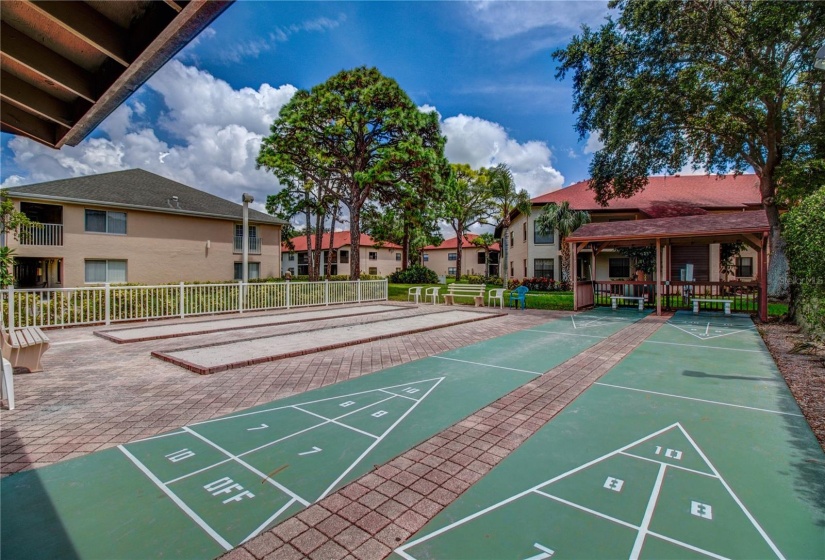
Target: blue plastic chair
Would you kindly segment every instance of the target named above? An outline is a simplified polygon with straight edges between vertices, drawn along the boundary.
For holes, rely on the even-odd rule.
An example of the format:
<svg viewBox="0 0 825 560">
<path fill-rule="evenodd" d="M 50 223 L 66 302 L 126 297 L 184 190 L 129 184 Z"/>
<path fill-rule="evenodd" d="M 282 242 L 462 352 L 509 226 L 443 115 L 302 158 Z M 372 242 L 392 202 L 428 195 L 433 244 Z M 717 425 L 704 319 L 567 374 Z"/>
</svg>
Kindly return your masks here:
<svg viewBox="0 0 825 560">
<path fill-rule="evenodd" d="M 525 309 L 526 305 L 526 294 L 529 290 L 529 288 L 525 286 L 520 286 L 514 290 L 510 292 L 509 297 L 509 306 L 512 307 L 515 303 L 515 307 L 518 309 L 520 301 L 521 309 Z"/>
</svg>

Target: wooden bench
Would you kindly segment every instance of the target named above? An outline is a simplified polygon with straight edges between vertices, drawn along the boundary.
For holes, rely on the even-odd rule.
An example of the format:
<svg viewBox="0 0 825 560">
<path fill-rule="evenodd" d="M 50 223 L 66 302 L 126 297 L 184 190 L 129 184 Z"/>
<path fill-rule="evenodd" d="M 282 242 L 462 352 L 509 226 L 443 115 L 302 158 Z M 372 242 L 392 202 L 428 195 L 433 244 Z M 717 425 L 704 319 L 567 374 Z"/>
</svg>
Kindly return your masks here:
<svg viewBox="0 0 825 560">
<path fill-rule="evenodd" d="M 49 338 L 37 327 L 26 327 L 16 328 L 9 333 L 0 322 L 0 349 L 2 356 L 10 361 L 13 367 L 25 367 L 31 372 L 37 372 L 42 371 L 41 360 L 42 356 L 49 347 Z"/>
<path fill-rule="evenodd" d="M 625 296 L 615 295 L 610 297 L 612 309 L 617 309 L 618 300 L 638 300 L 638 310 L 643 311 L 644 307 L 645 297 L 637 296 Z"/>
<path fill-rule="evenodd" d="M 724 303 L 724 315 L 731 315 L 731 305 L 733 300 L 725 299 L 697 298 L 692 298 L 693 309 L 693 313 L 698 315 L 699 311 L 700 303 Z"/>
<path fill-rule="evenodd" d="M 447 294 L 444 294 L 444 304 L 453 305 L 455 297 L 472 297 L 476 307 L 483 307 L 484 305 L 483 297 L 486 285 L 462 284 L 452 283 L 447 288 Z"/>
</svg>

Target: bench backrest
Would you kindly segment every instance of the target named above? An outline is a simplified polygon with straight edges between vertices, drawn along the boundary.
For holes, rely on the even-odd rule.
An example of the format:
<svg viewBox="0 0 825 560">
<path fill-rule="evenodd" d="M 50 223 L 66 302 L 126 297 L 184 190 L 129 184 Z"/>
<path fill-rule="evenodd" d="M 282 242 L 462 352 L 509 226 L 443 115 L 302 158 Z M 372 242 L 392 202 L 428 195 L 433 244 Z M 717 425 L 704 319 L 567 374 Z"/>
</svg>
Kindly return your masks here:
<svg viewBox="0 0 825 560">
<path fill-rule="evenodd" d="M 460 284 L 454 284 L 456 283 L 448 285 L 448 292 L 451 294 L 459 293 L 457 294 L 472 294 L 483 295 L 486 285 Z"/>
</svg>

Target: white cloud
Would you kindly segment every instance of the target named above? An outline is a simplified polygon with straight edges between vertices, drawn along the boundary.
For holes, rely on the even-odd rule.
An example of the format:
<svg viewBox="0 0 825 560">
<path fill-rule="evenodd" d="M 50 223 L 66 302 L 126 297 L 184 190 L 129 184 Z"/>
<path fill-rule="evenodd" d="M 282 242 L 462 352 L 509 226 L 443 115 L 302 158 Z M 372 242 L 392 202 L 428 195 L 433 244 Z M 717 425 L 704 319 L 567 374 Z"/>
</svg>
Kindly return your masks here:
<svg viewBox="0 0 825 560">
<path fill-rule="evenodd" d="M 521 143 L 510 137 L 500 124 L 474 117 L 461 114 L 454 117 L 448 117 L 442 121 L 442 130 L 447 138 L 445 154 L 451 162 L 466 163 L 475 168 L 495 166 L 500 163 L 505 163 L 511 168 L 517 187 L 526 189 L 531 197 L 563 187 L 564 179 L 560 172 L 553 167 L 551 162 L 552 152 L 544 142 L 532 141 Z"/>
<path fill-rule="evenodd" d="M 484 1 L 470 4 L 469 14 L 479 30 L 486 36 L 495 40 L 506 39 L 538 29 L 552 28 L 561 31 L 565 37 L 579 31 L 581 24 L 585 23 L 594 26 L 600 24 L 609 12 L 607 1 L 548 1 L 528 2 Z"/>
<path fill-rule="evenodd" d="M 586 141 L 586 143 L 582 151 L 585 154 L 591 154 L 597 152 L 605 147 L 600 137 L 600 133 L 597 131 L 590 134 L 589 135 Z"/>
</svg>

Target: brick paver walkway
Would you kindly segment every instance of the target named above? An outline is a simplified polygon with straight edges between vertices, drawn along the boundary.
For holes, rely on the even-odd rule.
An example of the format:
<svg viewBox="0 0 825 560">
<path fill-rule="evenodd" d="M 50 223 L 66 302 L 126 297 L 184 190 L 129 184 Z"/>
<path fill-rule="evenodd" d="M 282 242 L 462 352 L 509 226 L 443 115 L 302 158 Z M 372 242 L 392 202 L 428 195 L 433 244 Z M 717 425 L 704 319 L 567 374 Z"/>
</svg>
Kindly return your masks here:
<svg viewBox="0 0 825 560">
<path fill-rule="evenodd" d="M 286 521 L 223 556 L 223 560 L 282 560 L 306 558 L 317 560 L 362 559 L 374 560 L 384 558 L 501 461 L 667 321 L 668 316 L 650 316 L 625 328 L 405 453 L 383 465 Z"/>
</svg>

